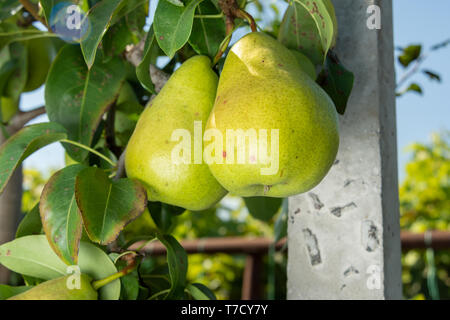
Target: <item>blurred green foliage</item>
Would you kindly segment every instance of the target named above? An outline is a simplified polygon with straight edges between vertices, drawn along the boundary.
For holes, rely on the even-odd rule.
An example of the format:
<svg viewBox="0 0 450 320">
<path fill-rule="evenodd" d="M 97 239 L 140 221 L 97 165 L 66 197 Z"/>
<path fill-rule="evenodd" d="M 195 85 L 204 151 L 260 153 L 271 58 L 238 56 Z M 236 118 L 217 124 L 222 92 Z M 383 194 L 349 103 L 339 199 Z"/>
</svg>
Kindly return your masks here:
<svg viewBox="0 0 450 320">
<path fill-rule="evenodd" d="M 402 229 L 420 233 L 429 230 L 441 230 L 450 231 L 450 132 L 432 135 L 432 142 L 428 145 L 416 143 L 409 148 L 412 153 L 412 157 L 406 168 L 406 177 L 399 189 L 401 217 L 400 222 Z M 450 249 L 437 251 L 434 255 L 434 261 L 428 261 L 425 250 L 411 250 L 402 256 L 404 298 L 431 299 L 427 276 L 430 268 L 434 264 L 436 268 L 436 280 L 441 299 L 450 299 Z"/>
</svg>

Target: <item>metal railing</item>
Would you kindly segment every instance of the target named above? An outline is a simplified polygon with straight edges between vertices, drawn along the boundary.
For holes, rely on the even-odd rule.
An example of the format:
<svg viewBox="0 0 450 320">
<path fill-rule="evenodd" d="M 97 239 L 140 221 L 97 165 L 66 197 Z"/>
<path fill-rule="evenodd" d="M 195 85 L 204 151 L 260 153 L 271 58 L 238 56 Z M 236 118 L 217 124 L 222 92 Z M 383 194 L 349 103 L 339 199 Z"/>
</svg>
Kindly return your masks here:
<svg viewBox="0 0 450 320">
<path fill-rule="evenodd" d="M 272 239 L 267 238 L 221 237 L 223 238 L 206 238 L 194 240 L 185 240 L 180 242 L 188 254 L 202 253 L 211 254 L 217 253 L 238 254 L 244 254 L 247 256 L 243 275 L 242 294 L 242 300 L 252 300 L 260 298 L 261 286 L 261 281 L 260 277 L 263 258 L 268 252 L 270 246 L 274 245 L 275 250 L 283 250 L 287 248 L 287 242 L 285 238 L 274 244 Z M 407 251 L 413 249 L 431 248 L 436 249 L 446 249 L 450 248 L 450 232 L 438 231 L 430 231 L 420 234 L 402 231 L 401 238 L 402 251 Z M 166 248 L 158 241 L 149 242 L 146 245 L 144 241 L 133 244 L 129 249 L 132 250 L 138 250 L 143 253 L 159 256 L 166 254 Z"/>
</svg>

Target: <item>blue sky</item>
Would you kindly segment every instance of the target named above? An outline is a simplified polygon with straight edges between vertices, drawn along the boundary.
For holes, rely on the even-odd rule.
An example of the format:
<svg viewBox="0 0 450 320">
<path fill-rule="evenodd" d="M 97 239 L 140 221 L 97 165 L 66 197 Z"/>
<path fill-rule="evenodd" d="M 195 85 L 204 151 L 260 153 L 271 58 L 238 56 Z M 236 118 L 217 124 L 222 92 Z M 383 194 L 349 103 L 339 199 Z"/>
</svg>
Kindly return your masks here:
<svg viewBox="0 0 450 320">
<path fill-rule="evenodd" d="M 450 47 L 432 54 L 423 64 L 423 68 L 437 71 L 442 77 L 442 83 L 431 82 L 425 77 L 421 75 L 414 76 L 413 80 L 421 84 L 424 91 L 424 97 L 411 93 L 397 99 L 397 129 L 399 172 L 400 179 L 404 178 L 404 166 L 410 155 L 404 150 L 411 142 L 429 142 L 431 133 L 450 129 Z M 412 43 L 418 43 L 423 44 L 426 51 L 430 46 L 450 38 L 450 20 L 448 16 L 450 12 L 450 0 L 434 0 L 430 1 L 418 0 L 393 0 L 394 6 L 394 40 L 396 46 L 405 46 Z M 62 148 L 56 143 L 37 152 L 25 161 L 25 168 L 37 168 L 47 173 L 50 168 L 58 169 L 64 166 L 64 157 Z M 24 111 L 44 104 L 43 94 L 44 90 L 41 88 L 32 93 L 24 94 L 21 105 Z M 397 78 L 401 76 L 402 70 L 396 65 Z M 43 116 L 32 122 L 47 121 L 47 117 Z"/>
</svg>

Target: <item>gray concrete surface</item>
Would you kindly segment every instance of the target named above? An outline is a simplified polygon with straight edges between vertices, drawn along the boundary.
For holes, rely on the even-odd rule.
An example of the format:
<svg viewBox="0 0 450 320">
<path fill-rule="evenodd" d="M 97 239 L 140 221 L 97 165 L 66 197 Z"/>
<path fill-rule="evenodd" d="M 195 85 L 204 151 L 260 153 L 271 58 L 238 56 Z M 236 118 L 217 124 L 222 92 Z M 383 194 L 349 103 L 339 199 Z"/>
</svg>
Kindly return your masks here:
<svg viewBox="0 0 450 320">
<path fill-rule="evenodd" d="M 395 101 L 395 85 L 392 24 L 392 0 L 334 0 L 340 30 L 336 52 L 343 63 L 355 73 L 355 85 L 345 116 L 340 117 L 341 142 L 337 158 L 333 167 L 321 184 L 309 192 L 289 199 L 288 254 L 288 299 L 401 299 L 401 257 L 398 200 Z M 381 30 L 368 30 L 367 21 L 370 16 L 367 12 L 369 5 L 378 5 L 381 9 Z"/>
</svg>

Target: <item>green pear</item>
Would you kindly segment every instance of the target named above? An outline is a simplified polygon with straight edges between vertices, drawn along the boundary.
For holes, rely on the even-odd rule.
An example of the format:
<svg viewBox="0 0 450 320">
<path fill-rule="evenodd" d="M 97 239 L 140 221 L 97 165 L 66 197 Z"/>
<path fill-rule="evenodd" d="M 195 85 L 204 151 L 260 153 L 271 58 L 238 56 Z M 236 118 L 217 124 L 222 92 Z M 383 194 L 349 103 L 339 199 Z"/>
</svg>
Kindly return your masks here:
<svg viewBox="0 0 450 320">
<path fill-rule="evenodd" d="M 69 278 L 74 276 L 67 276 L 51 280 L 44 282 L 29 290 L 8 299 L 9 300 L 98 300 L 98 292 L 91 286 L 92 278 L 85 274 L 81 274 L 80 279 L 80 284 L 79 289 L 75 288 L 69 290 L 68 283 Z"/>
<path fill-rule="evenodd" d="M 308 191 L 319 183 L 328 172 L 335 159 L 339 143 L 337 112 L 331 99 L 302 69 L 294 54 L 273 38 L 263 33 L 254 32 L 241 38 L 232 48 L 227 56 L 219 82 L 215 104 L 208 121 L 206 131 L 212 130 L 221 134 L 214 135 L 223 140 L 211 142 L 212 147 L 206 145 L 204 150 L 211 150 L 211 156 L 216 160 L 209 163 L 210 170 L 219 183 L 232 193 L 244 197 L 257 196 L 286 197 Z"/>
<path fill-rule="evenodd" d="M 141 181 L 147 190 L 149 200 L 162 202 L 191 210 L 202 210 L 210 207 L 219 201 L 226 193 L 222 186 L 216 181 L 210 172 L 206 163 L 202 161 L 196 161 L 195 145 L 202 142 L 202 136 L 200 132 L 200 139 L 195 139 L 194 122 L 202 124 L 199 131 L 203 131 L 212 108 L 217 88 L 218 78 L 211 68 L 211 61 L 205 56 L 195 56 L 186 61 L 170 78 L 156 98 L 150 102 L 140 117 L 126 150 L 125 165 L 127 176 Z M 192 151 L 188 154 L 188 150 L 177 151 L 183 140 Z M 182 139 L 173 135 L 179 132 L 187 133 L 189 136 Z M 174 154 L 184 156 L 184 162 L 174 158 Z M 198 151 L 202 154 L 203 148 Z"/>
</svg>

